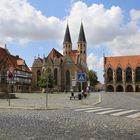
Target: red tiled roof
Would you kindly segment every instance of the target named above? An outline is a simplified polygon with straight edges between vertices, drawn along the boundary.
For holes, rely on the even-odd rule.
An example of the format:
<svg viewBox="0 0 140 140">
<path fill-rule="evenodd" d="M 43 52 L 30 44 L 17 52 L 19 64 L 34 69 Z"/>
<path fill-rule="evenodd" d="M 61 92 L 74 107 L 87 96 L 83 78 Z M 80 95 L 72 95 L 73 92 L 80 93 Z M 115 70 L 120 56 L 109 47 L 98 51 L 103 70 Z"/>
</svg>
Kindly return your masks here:
<svg viewBox="0 0 140 140">
<path fill-rule="evenodd" d="M 23 59 L 16 56 L 11 55 L 6 48 L 1 48 L 0 46 L 0 63 L 2 63 L 4 59 L 5 61 L 6 59 L 8 67 L 14 67 L 12 68 L 17 69 L 23 71 L 21 66 L 23 66 L 24 65 L 25 67 L 24 71 L 31 72 L 29 68 L 28 67 Z M 0 64 L 0 68 L 2 68 L 2 64 Z M 21 61 L 22 62 L 24 62 L 24 64 L 23 63 L 21 65 Z"/>
<path fill-rule="evenodd" d="M 120 64 L 121 68 L 125 70 L 127 67 L 128 66 L 129 66 L 133 69 L 137 69 L 135 68 L 139 65 L 137 64 L 140 64 L 140 56 L 136 55 L 138 56 L 119 56 L 109 57 L 105 57 L 105 64 L 104 65 L 106 70 L 110 65 L 114 70 L 115 70 Z"/>
<path fill-rule="evenodd" d="M 73 63 L 77 63 L 77 56 L 79 53 L 79 51 L 77 50 L 72 50 L 70 54 L 71 54 L 72 60 L 75 62 Z"/>
</svg>

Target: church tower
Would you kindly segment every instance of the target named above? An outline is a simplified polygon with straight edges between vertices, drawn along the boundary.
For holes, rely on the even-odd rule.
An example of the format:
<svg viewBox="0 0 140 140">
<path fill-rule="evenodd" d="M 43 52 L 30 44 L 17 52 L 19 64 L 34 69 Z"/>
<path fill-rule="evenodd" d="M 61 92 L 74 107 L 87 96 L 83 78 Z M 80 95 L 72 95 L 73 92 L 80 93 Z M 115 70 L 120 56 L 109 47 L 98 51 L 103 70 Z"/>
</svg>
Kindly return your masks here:
<svg viewBox="0 0 140 140">
<path fill-rule="evenodd" d="M 83 63 L 84 61 L 84 64 L 87 64 L 86 60 L 87 54 L 87 45 L 84 31 L 83 24 L 81 23 L 80 31 L 78 41 L 77 45 L 78 43 L 78 49 L 80 56 L 82 60 Z"/>
<path fill-rule="evenodd" d="M 72 45 L 70 33 L 68 23 L 66 29 L 66 30 L 63 43 L 63 54 L 64 56 L 68 54 L 70 54 L 70 53 L 72 49 Z"/>
</svg>

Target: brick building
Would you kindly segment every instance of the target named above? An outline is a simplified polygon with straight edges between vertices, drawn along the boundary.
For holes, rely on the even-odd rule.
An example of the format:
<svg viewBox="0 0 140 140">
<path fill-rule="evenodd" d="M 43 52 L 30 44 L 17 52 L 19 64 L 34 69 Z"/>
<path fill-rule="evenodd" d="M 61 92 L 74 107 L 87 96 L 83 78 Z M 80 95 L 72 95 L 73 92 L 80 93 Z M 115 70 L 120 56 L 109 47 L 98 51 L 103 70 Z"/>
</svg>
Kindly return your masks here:
<svg viewBox="0 0 140 140">
<path fill-rule="evenodd" d="M 39 89 L 38 84 L 39 77 L 40 77 L 44 70 L 49 69 L 50 69 L 53 75 L 54 75 L 55 85 L 54 89 L 56 89 L 59 91 L 64 91 L 64 90 L 68 91 L 73 87 L 77 91 L 80 85 L 76 80 L 77 76 L 76 78 L 78 72 L 87 72 L 87 64 L 86 60 L 87 56 L 87 45 L 84 31 L 83 24 L 81 24 L 79 36 L 77 46 L 77 50 L 72 50 L 72 43 L 69 28 L 69 26 L 67 25 L 64 38 L 63 45 L 63 55 L 53 48 L 52 50 L 47 57 L 41 58 L 39 57 L 34 60 L 32 67 L 33 76 L 32 79 L 32 86 L 33 90 L 35 90 Z M 86 83 L 84 83 L 82 88 L 86 88 L 84 87 Z"/>
<path fill-rule="evenodd" d="M 140 90 L 140 56 L 116 56 L 112 57 L 104 57 L 104 76 L 106 91 L 117 92 L 139 92 Z"/>
<path fill-rule="evenodd" d="M 4 48 L 0 47 L 0 92 L 30 92 L 31 90 L 31 83 L 32 73 L 31 71 L 26 64 L 24 60 L 17 55 L 18 56 L 11 55 L 7 48 Z"/>
</svg>

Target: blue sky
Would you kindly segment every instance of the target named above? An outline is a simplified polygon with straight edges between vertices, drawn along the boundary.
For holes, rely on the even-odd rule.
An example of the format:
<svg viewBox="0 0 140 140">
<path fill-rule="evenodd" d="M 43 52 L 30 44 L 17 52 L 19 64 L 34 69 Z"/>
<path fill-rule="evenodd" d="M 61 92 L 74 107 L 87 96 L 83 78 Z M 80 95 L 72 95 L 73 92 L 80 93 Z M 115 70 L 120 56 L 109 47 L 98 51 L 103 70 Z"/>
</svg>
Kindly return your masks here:
<svg viewBox="0 0 140 140">
<path fill-rule="evenodd" d="M 70 31 L 72 39 L 73 44 L 73 48 L 76 49 L 76 44 L 80 28 L 81 20 L 83 23 L 86 37 L 87 41 L 88 63 L 89 68 L 97 71 L 98 75 L 100 81 L 103 82 L 103 52 L 106 56 L 119 55 L 139 55 L 140 49 L 140 11 L 140 7 L 139 0 L 80 0 L 82 1 L 74 0 L 58 0 L 60 1 L 52 0 L 1 0 L 0 5 L 0 41 L 1 45 L 6 43 L 9 50 L 11 54 L 18 55 L 25 59 L 26 63 L 31 67 L 34 57 L 39 55 L 40 57 L 47 56 L 53 47 L 54 48 L 61 52 L 63 47 L 62 43 L 67 22 L 69 23 Z"/>
</svg>

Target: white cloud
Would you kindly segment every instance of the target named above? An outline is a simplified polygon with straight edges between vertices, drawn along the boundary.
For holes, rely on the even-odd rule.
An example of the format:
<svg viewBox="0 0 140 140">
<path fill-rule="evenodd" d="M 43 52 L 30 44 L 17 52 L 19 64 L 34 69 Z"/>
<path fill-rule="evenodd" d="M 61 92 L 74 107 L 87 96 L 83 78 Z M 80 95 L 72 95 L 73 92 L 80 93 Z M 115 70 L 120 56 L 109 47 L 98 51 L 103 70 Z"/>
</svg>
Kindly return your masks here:
<svg viewBox="0 0 140 140">
<path fill-rule="evenodd" d="M 48 18 L 42 15 L 41 11 L 36 10 L 33 6 L 32 6 L 25 0 L 1 0 L 0 3 L 0 41 L 9 41 L 14 40 L 18 41 L 22 43 L 30 41 L 39 40 L 57 40 L 62 36 L 63 24 L 58 18 L 54 17 L 48 17 Z"/>
<path fill-rule="evenodd" d="M 87 58 L 87 61 L 88 67 L 90 70 L 93 69 L 97 62 L 97 56 L 96 56 L 92 53 L 90 53 Z"/>
<path fill-rule="evenodd" d="M 130 12 L 131 19 L 134 21 L 136 21 L 140 20 L 140 11 L 134 9 L 133 8 Z"/>
<path fill-rule="evenodd" d="M 90 53 L 87 58 L 87 62 L 89 70 L 90 69 L 94 69 L 95 67 L 98 68 L 103 68 L 103 57 L 99 58 L 93 53 Z"/>
</svg>

